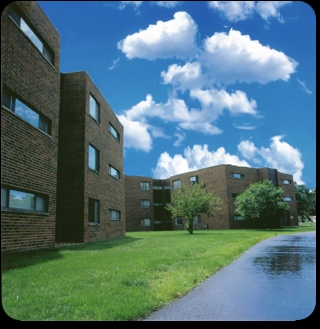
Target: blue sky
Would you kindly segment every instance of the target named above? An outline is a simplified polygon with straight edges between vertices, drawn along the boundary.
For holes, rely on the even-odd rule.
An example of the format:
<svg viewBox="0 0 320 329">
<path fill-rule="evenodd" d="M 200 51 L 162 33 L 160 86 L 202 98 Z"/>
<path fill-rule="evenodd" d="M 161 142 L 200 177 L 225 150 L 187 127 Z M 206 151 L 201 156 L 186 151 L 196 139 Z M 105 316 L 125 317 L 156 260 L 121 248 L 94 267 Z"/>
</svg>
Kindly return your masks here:
<svg viewBox="0 0 320 329">
<path fill-rule="evenodd" d="M 124 170 L 126 175 L 148 176 L 156 178 L 165 178 L 180 173 L 221 164 L 229 164 L 257 168 L 264 167 L 275 168 L 282 172 L 292 174 L 297 184 L 304 184 L 312 189 L 316 187 L 316 86 L 316 32 L 315 11 L 305 2 L 275 1 L 71 1 L 38 1 L 39 4 L 58 31 L 61 39 L 61 72 L 86 71 L 118 117 L 124 127 Z"/>
</svg>

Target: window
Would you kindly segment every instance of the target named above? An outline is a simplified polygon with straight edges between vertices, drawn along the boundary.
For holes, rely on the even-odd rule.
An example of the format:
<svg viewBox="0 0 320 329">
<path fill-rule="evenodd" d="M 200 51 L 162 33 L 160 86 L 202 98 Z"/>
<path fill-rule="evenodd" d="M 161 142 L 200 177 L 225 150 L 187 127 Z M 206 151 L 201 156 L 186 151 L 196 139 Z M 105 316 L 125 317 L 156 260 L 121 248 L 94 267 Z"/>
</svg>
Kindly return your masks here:
<svg viewBox="0 0 320 329">
<path fill-rule="evenodd" d="M 150 219 L 148 218 L 143 218 L 145 219 L 141 219 L 141 226 L 144 227 L 150 227 L 151 223 Z"/>
<path fill-rule="evenodd" d="M 295 215 L 291 214 L 293 215 L 290 215 L 290 219 L 295 219 Z"/>
<path fill-rule="evenodd" d="M 285 184 L 290 185 L 291 184 L 291 180 L 283 179 L 281 180 L 282 184 Z"/>
<path fill-rule="evenodd" d="M 92 199 L 89 198 L 89 223 L 99 224 L 99 201 Z"/>
<path fill-rule="evenodd" d="M 180 188 L 181 184 L 180 186 L 180 180 L 176 180 L 174 181 L 173 182 L 173 187 L 174 189 L 179 188 Z"/>
<path fill-rule="evenodd" d="M 52 64 L 53 64 L 53 52 L 48 46 L 44 44 L 33 30 L 31 27 L 31 24 L 27 24 L 26 22 L 16 10 L 11 6 L 9 9 L 9 15 L 14 22 L 18 25 L 23 32 L 31 41 L 33 43 L 46 59 L 48 61 Z"/>
<path fill-rule="evenodd" d="M 193 224 L 194 223 L 196 225 L 202 224 L 201 223 L 201 219 L 200 215 L 196 215 L 194 218 Z"/>
<path fill-rule="evenodd" d="M 244 217 L 239 215 L 234 215 L 234 219 L 235 221 L 240 220 L 244 220 Z"/>
<path fill-rule="evenodd" d="M 283 197 L 283 201 L 288 201 L 289 202 L 293 201 L 293 198 L 291 197 L 285 196 L 287 197 Z"/>
<path fill-rule="evenodd" d="M 153 206 L 156 207 L 162 207 L 163 205 L 163 203 L 153 203 Z"/>
<path fill-rule="evenodd" d="M 161 186 L 153 185 L 153 189 L 156 190 L 163 190 L 163 187 Z"/>
<path fill-rule="evenodd" d="M 150 200 L 141 200 L 141 208 L 150 208 Z"/>
<path fill-rule="evenodd" d="M 189 178 L 190 185 L 198 184 L 198 176 L 193 176 Z"/>
<path fill-rule="evenodd" d="M 111 209 L 109 209 L 109 219 L 112 220 L 120 220 L 121 218 L 121 212 L 117 210 Z"/>
<path fill-rule="evenodd" d="M 89 145 L 89 168 L 93 170 L 98 172 L 99 170 L 99 152 L 96 148 L 91 145 Z"/>
<path fill-rule="evenodd" d="M 110 124 L 112 123 L 109 123 L 109 130 L 114 137 L 119 141 L 120 141 L 120 135 L 118 131 Z"/>
<path fill-rule="evenodd" d="M 174 225 L 182 225 L 183 223 L 182 222 L 182 218 L 180 217 L 176 218 L 174 218 Z"/>
<path fill-rule="evenodd" d="M 236 197 L 241 193 L 232 193 L 232 198 L 235 199 L 236 199 Z"/>
<path fill-rule="evenodd" d="M 46 213 L 48 210 L 48 199 L 44 195 L 28 192 L 2 187 L 1 190 L 1 208 L 8 208 L 26 210 L 37 212 Z"/>
<path fill-rule="evenodd" d="M 120 172 L 112 166 L 110 164 L 109 166 L 109 174 L 115 178 L 119 180 L 120 180 Z"/>
<path fill-rule="evenodd" d="M 95 100 L 91 94 L 90 94 L 89 98 L 90 108 L 89 112 L 91 117 L 96 121 L 99 123 L 100 121 L 100 108 L 99 103 Z"/>
<path fill-rule="evenodd" d="M 143 181 L 141 182 L 140 183 L 140 189 L 143 190 L 149 190 L 150 188 L 150 183 L 148 182 Z"/>
<path fill-rule="evenodd" d="M 2 106 L 11 111 L 32 125 L 46 133 L 50 135 L 50 121 L 42 115 L 36 112 L 30 108 L 25 104 L 13 95 L 14 94 L 4 87 L 2 98 Z"/>
<path fill-rule="evenodd" d="M 231 178 L 242 179 L 244 178 L 244 175 L 239 173 L 231 173 Z"/>
</svg>

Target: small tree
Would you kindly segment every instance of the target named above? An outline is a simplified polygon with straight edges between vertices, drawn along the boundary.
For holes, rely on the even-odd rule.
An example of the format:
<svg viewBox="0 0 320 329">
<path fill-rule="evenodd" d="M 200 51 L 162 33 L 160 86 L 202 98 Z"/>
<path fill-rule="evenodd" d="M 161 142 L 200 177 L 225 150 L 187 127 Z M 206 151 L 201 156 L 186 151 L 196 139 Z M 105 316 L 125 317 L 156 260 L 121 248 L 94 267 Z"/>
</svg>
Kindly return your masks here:
<svg viewBox="0 0 320 329">
<path fill-rule="evenodd" d="M 237 196 L 235 203 L 237 213 L 249 220 L 254 220 L 263 227 L 266 227 L 267 223 L 275 222 L 280 223 L 280 219 L 291 207 L 282 200 L 283 194 L 283 189 L 279 187 L 275 187 L 271 181 L 266 179 L 266 180 L 254 184 L 250 184 L 249 188 Z"/>
<path fill-rule="evenodd" d="M 316 209 L 316 190 L 311 190 L 304 185 L 299 185 L 295 182 L 294 184 L 297 207 L 298 215 L 301 219 L 303 221 L 306 219 L 310 219 L 309 215 L 310 216 L 315 215 Z"/>
<path fill-rule="evenodd" d="M 186 227 L 190 234 L 194 233 L 193 232 L 193 222 L 196 215 L 201 214 L 205 214 L 212 218 L 213 215 L 212 210 L 219 210 L 222 209 L 217 206 L 223 202 L 220 198 L 213 195 L 214 191 L 206 193 L 204 184 L 195 184 L 188 187 L 182 185 L 180 189 L 175 190 L 171 198 L 171 204 L 166 205 L 166 209 L 170 211 L 173 217 L 178 217 L 182 216 L 186 217 L 187 221 Z"/>
</svg>

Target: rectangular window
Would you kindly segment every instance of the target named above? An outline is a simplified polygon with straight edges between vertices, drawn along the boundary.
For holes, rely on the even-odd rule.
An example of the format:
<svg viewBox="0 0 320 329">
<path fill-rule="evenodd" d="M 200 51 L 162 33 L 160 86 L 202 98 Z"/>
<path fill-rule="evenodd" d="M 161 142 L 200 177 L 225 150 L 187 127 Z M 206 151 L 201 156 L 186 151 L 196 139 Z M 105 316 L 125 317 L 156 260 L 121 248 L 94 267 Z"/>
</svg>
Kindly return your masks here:
<svg viewBox="0 0 320 329">
<path fill-rule="evenodd" d="M 31 41 L 47 60 L 52 64 L 53 64 L 53 51 L 46 45 L 44 43 L 40 38 L 34 31 L 34 30 L 33 26 L 31 29 L 31 24 L 28 24 L 24 18 L 11 6 L 10 5 L 9 11 L 9 15 L 13 21 L 17 24 L 22 31 Z"/>
<path fill-rule="evenodd" d="M 120 220 L 121 218 L 121 212 L 117 210 L 111 209 L 109 209 L 109 219 L 112 220 Z"/>
<path fill-rule="evenodd" d="M 234 215 L 234 219 L 235 221 L 240 220 L 244 220 L 244 217 L 239 215 Z"/>
<path fill-rule="evenodd" d="M 140 189 L 143 190 L 150 190 L 150 183 L 148 182 L 142 182 L 144 181 L 140 182 Z"/>
<path fill-rule="evenodd" d="M 1 187 L 1 207 L 6 208 L 26 210 L 45 213 L 48 211 L 48 201 L 47 197 L 39 194 L 17 190 Z"/>
<path fill-rule="evenodd" d="M 115 178 L 119 180 L 120 180 L 120 172 L 112 166 L 110 164 L 109 166 L 109 174 Z"/>
<path fill-rule="evenodd" d="M 89 168 L 95 171 L 99 172 L 99 152 L 96 148 L 91 145 L 89 145 L 89 155 L 88 159 L 89 163 Z"/>
<path fill-rule="evenodd" d="M 109 130 L 114 137 L 119 141 L 120 141 L 120 135 L 118 131 L 113 127 L 111 123 L 109 123 Z"/>
<path fill-rule="evenodd" d="M 180 188 L 181 184 L 180 186 L 180 180 L 177 180 L 173 181 L 173 188 L 175 189 Z"/>
<path fill-rule="evenodd" d="M 174 220 L 174 225 L 182 225 L 183 223 L 182 222 L 182 218 L 180 217 L 176 218 Z"/>
<path fill-rule="evenodd" d="M 291 180 L 283 179 L 281 180 L 282 184 L 285 184 L 290 185 L 291 184 Z"/>
<path fill-rule="evenodd" d="M 145 219 L 141 219 L 141 226 L 144 227 L 150 227 L 151 223 L 150 219 L 148 218 L 143 218 Z"/>
<path fill-rule="evenodd" d="M 201 219 L 200 215 L 196 215 L 194 218 L 194 222 L 193 220 L 194 225 L 197 225 L 201 224 Z"/>
<path fill-rule="evenodd" d="M 242 179 L 244 178 L 244 174 L 236 173 L 231 173 L 231 178 Z"/>
<path fill-rule="evenodd" d="M 100 201 L 89 198 L 89 223 L 92 223 L 99 224 L 99 202 Z"/>
<path fill-rule="evenodd" d="M 293 201 L 293 198 L 291 197 L 285 196 L 287 197 L 283 197 L 283 201 L 285 201 L 289 202 Z"/>
<path fill-rule="evenodd" d="M 141 208 L 150 208 L 150 200 L 141 200 Z"/>
<path fill-rule="evenodd" d="M 6 108 L 14 113 L 30 124 L 48 134 L 50 134 L 50 121 L 42 115 L 33 110 L 13 95 L 14 94 L 4 87 L 2 98 L 2 106 Z"/>
<path fill-rule="evenodd" d="M 163 190 L 163 187 L 161 186 L 153 185 L 153 190 Z"/>
<path fill-rule="evenodd" d="M 99 123 L 100 121 L 100 108 L 99 104 L 91 94 L 90 94 L 89 98 L 90 108 L 90 112 L 89 110 L 90 115 L 93 119 Z"/>
<path fill-rule="evenodd" d="M 295 219 L 295 215 L 291 214 L 293 215 L 290 215 L 290 219 Z"/>
<path fill-rule="evenodd" d="M 193 176 L 189 178 L 190 185 L 198 184 L 198 176 Z"/>
</svg>

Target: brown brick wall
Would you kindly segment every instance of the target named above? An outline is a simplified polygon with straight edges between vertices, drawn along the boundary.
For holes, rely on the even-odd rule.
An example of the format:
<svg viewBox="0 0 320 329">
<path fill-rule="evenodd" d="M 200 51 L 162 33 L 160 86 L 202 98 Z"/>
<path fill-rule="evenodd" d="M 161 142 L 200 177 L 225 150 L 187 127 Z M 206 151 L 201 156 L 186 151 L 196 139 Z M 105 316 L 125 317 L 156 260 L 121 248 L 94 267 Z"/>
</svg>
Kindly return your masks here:
<svg viewBox="0 0 320 329">
<path fill-rule="evenodd" d="M 125 176 L 125 195 L 126 217 L 126 232 L 139 231 L 151 231 L 154 229 L 153 222 L 154 221 L 153 214 L 153 191 L 152 178 L 148 177 L 138 176 Z M 150 200 L 151 205 L 150 209 L 142 209 L 140 205 L 140 200 L 145 199 Z M 140 189 L 140 181 L 150 182 L 150 191 Z M 141 227 L 141 219 L 150 218 L 151 222 L 151 227 Z"/>
<path fill-rule="evenodd" d="M 75 73 L 62 74 L 61 82 L 61 115 L 59 149 L 58 202 L 57 235 L 57 241 L 69 241 L 86 242 L 124 236 L 125 232 L 125 203 L 123 163 L 123 127 L 112 110 L 86 72 L 77 72 Z M 88 207 L 89 197 L 99 201 L 99 218 L 101 222 L 97 225 L 88 223 Z M 88 167 L 88 150 L 89 144 L 99 150 L 100 156 L 100 168 L 98 173 Z M 96 122 L 89 114 L 89 97 L 90 93 L 100 105 L 100 123 Z M 109 220 L 109 208 L 121 211 L 121 220 Z M 109 174 L 109 163 L 120 172 L 120 181 Z M 120 142 L 109 131 L 109 121 L 120 134 Z M 71 119 L 70 110 L 72 115 L 76 115 L 76 119 Z"/>
<path fill-rule="evenodd" d="M 56 189 L 57 167 L 60 82 L 59 62 L 60 54 L 60 36 L 36 2 L 19 1 L 15 3 L 25 14 L 25 19 L 31 24 L 54 51 L 54 66 L 50 64 L 8 15 L 8 6 L 4 8 L 1 17 L 1 94 L 4 87 L 8 88 L 13 92 L 27 105 L 43 115 L 51 121 L 51 137 L 31 125 L 7 109 L 1 107 L 1 185 L 29 192 L 45 194 L 49 198 L 48 214 L 36 214 L 24 211 L 17 211 L 2 209 L 1 216 L 1 247 L 3 252 L 41 248 L 54 246 L 56 207 Z"/>
</svg>

